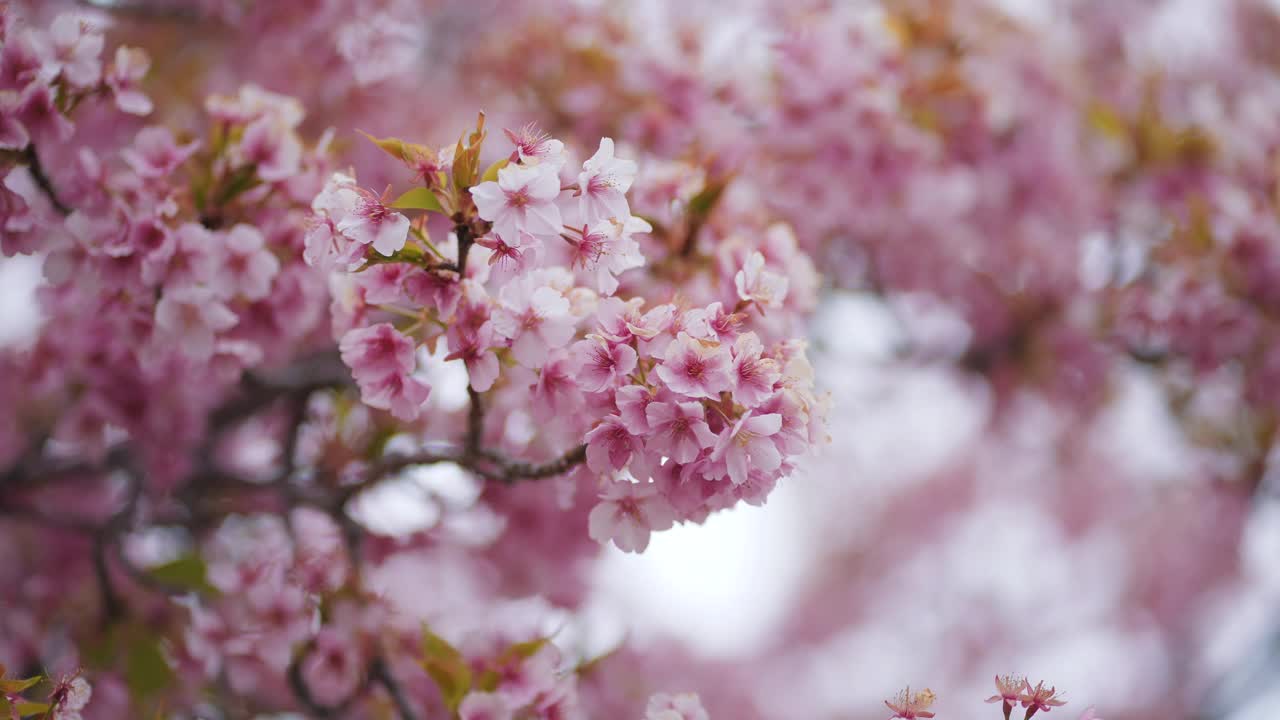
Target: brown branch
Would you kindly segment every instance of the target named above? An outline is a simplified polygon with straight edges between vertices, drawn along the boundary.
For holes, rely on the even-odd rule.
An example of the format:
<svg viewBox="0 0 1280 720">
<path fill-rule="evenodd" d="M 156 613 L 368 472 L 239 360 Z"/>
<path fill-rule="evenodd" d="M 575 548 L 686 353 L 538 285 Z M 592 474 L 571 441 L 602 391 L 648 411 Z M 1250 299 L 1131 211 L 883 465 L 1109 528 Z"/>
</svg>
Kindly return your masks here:
<svg viewBox="0 0 1280 720">
<path fill-rule="evenodd" d="M 586 444 L 581 444 L 569 450 L 559 457 L 543 463 L 533 463 L 511 460 L 493 451 L 482 451 L 483 456 L 501 469 L 501 474 L 495 478 L 509 484 L 522 479 L 539 479 L 559 475 L 584 462 L 586 457 Z"/>
<path fill-rule="evenodd" d="M 416 720 L 416 715 L 413 710 L 398 683 L 392 674 L 389 666 L 382 655 L 377 655 L 371 663 L 369 672 L 374 681 L 379 682 L 386 689 L 403 720 Z"/>
<path fill-rule="evenodd" d="M 70 207 L 63 203 L 41 163 L 34 143 L 28 145 L 23 154 L 24 159 L 36 184 L 47 197 L 51 205 L 62 215 L 69 215 L 72 211 Z"/>
<path fill-rule="evenodd" d="M 349 370 L 341 361 L 336 352 L 323 352 L 304 358 L 283 369 L 269 373 L 246 373 L 241 382 L 241 396 L 218 408 L 211 414 L 210 425 L 216 431 L 230 426 L 267 407 L 282 397 L 301 394 L 310 394 L 319 390 L 345 387 L 353 384 Z"/>
<path fill-rule="evenodd" d="M 465 459 L 475 458 L 479 454 L 483 431 L 483 415 L 484 411 L 481 396 L 469 383 L 467 389 L 469 401 L 467 430 L 464 442 L 463 455 Z"/>
<path fill-rule="evenodd" d="M 93 543 L 93 550 L 92 554 L 94 569 L 102 602 L 103 611 L 102 624 L 105 629 L 124 616 L 124 607 L 111 579 L 108 555 L 108 549 L 112 541 L 106 528 L 94 534 Z"/>
<path fill-rule="evenodd" d="M 465 276 L 469 251 L 475 239 L 473 233 L 471 226 L 465 222 L 457 222 L 454 229 L 457 237 L 458 247 L 458 255 L 457 272 L 461 278 L 465 278 Z M 460 215 L 454 217 L 460 218 Z"/>
</svg>

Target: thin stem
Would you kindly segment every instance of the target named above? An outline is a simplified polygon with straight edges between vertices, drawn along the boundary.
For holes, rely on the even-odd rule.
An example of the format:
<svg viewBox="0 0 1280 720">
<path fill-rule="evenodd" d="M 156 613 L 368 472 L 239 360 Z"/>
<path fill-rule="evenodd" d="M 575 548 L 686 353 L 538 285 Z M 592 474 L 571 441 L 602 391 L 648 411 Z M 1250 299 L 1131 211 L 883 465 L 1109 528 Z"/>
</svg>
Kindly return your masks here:
<svg viewBox="0 0 1280 720">
<path fill-rule="evenodd" d="M 379 682 L 386 689 L 403 720 L 416 720 L 416 715 L 395 678 L 392 674 L 389 666 L 383 656 L 379 655 L 373 661 L 370 667 L 370 673 L 374 681 Z"/>
<path fill-rule="evenodd" d="M 446 256 L 434 245 L 425 232 L 411 225 L 410 229 L 416 239 L 420 241 L 428 250 L 442 260 L 446 260 Z"/>
<path fill-rule="evenodd" d="M 467 431 L 464 443 L 464 458 L 470 459 L 478 455 L 483 432 L 483 407 L 481 398 L 478 392 L 469 384 L 467 389 L 469 399 L 468 420 Z"/>
<path fill-rule="evenodd" d="M 539 479 L 558 475 L 585 461 L 586 455 L 586 444 L 581 444 L 571 449 L 553 460 L 543 463 L 532 463 L 510 460 L 492 451 L 484 451 L 482 455 L 501 469 L 501 473 L 497 478 L 509 484 L 521 479 Z"/>
<path fill-rule="evenodd" d="M 70 207 L 63 203 L 41 163 L 38 153 L 34 144 L 29 144 L 24 152 L 26 163 L 36 184 L 47 197 L 53 207 L 62 215 L 69 215 L 72 211 Z"/>
<path fill-rule="evenodd" d="M 466 223 L 459 223 L 454 226 L 458 242 L 458 261 L 457 265 L 459 275 L 465 277 L 467 262 L 470 248 L 474 242 L 473 232 L 471 226 Z"/>
<path fill-rule="evenodd" d="M 108 556 L 108 547 L 111 542 L 108 532 L 105 528 L 94 535 L 93 560 L 95 574 L 99 587 L 103 610 L 102 622 L 104 627 L 109 626 L 122 617 L 124 613 L 123 604 L 113 584 L 111 577 Z"/>
</svg>

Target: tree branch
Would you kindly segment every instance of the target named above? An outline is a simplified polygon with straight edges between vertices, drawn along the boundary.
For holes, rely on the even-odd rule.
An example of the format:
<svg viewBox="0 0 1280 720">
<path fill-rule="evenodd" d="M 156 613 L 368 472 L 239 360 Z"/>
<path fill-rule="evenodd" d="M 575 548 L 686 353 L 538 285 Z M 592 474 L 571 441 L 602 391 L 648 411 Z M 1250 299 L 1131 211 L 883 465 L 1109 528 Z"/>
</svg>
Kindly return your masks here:
<svg viewBox="0 0 1280 720">
<path fill-rule="evenodd" d="M 482 455 L 501 469 L 502 473 L 497 479 L 509 484 L 522 479 L 539 479 L 559 475 L 586 460 L 586 444 L 581 444 L 569 450 L 559 457 L 544 463 L 533 463 L 511 460 L 493 451 L 483 451 Z"/>
<path fill-rule="evenodd" d="M 390 696 L 403 720 L 416 720 L 416 715 L 398 683 L 393 676 L 385 659 L 382 655 L 378 655 L 370 665 L 370 674 L 374 681 L 381 683 Z"/>
<path fill-rule="evenodd" d="M 483 433 L 483 409 L 482 400 L 479 394 L 469 383 L 467 389 L 469 401 L 467 431 L 464 442 L 463 457 L 467 459 L 476 457 L 480 452 L 480 445 Z"/>
<path fill-rule="evenodd" d="M 102 601 L 103 613 L 102 621 L 103 627 L 108 627 L 124 615 L 123 605 L 110 576 L 110 570 L 108 556 L 108 548 L 112 541 L 108 536 L 109 531 L 105 528 L 95 533 L 93 540 L 93 563 Z"/>
<path fill-rule="evenodd" d="M 23 155 L 27 165 L 36 184 L 47 197 L 53 207 L 63 216 L 69 215 L 72 211 L 70 207 L 63 203 L 41 163 L 34 143 L 28 145 Z"/>
</svg>

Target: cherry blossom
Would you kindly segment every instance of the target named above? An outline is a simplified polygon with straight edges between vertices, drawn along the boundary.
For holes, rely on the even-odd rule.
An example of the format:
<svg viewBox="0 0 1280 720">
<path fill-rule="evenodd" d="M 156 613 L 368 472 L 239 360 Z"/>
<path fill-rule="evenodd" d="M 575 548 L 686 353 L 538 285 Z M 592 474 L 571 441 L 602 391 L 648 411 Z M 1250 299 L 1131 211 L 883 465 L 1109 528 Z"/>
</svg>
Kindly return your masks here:
<svg viewBox="0 0 1280 720">
<path fill-rule="evenodd" d="M 106 81 L 111 90 L 118 108 L 123 112 L 135 115 L 149 115 L 155 105 L 138 87 L 139 81 L 146 75 L 150 68 L 150 60 L 147 54 L 140 49 L 121 46 L 116 49 L 113 61 L 106 74 Z"/>
<path fill-rule="evenodd" d="M 500 303 L 491 315 L 495 333 L 511 340 L 512 353 L 516 360 L 527 367 L 541 367 L 546 361 L 551 350 L 565 346 L 574 337 L 576 321 L 570 313 L 570 302 L 555 288 L 534 283 L 535 276 L 530 275 L 504 287 L 500 294 Z"/>
<path fill-rule="evenodd" d="M 133 147 L 122 150 L 121 155 L 129 165 L 139 176 L 158 179 L 167 177 L 185 163 L 199 148 L 199 142 L 194 140 L 180 146 L 169 129 L 161 126 L 149 126 L 139 131 L 135 139 Z"/>
<path fill-rule="evenodd" d="M 709 343 L 692 337 L 682 331 L 673 343 L 667 347 L 662 363 L 657 368 L 658 375 L 673 391 L 692 398 L 714 398 L 731 387 L 730 359 L 717 343 Z"/>
<path fill-rule="evenodd" d="M 335 224 L 336 231 L 357 244 L 372 246 L 374 250 L 386 256 L 391 255 L 402 248 L 407 240 L 410 224 L 408 218 L 385 205 L 383 200 L 365 191 L 359 193 L 354 203 Z"/>
<path fill-rule="evenodd" d="M 711 458 L 715 463 L 723 465 L 734 484 L 740 485 L 746 482 L 749 468 L 770 473 L 781 465 L 782 458 L 772 437 L 782 428 L 782 416 L 776 413 L 753 415 L 749 411 L 732 426 L 721 432 L 715 443 Z"/>
<path fill-rule="evenodd" d="M 591 538 L 601 543 L 611 542 L 624 552 L 642 552 L 648 545 L 651 533 L 670 528 L 675 520 L 675 514 L 667 499 L 659 493 L 657 486 L 651 483 L 621 481 L 610 482 L 605 488 L 598 503 L 591 511 L 589 518 L 589 531 Z"/>
<path fill-rule="evenodd" d="M 645 720 L 710 720 L 710 717 L 703 707 L 697 693 L 684 693 L 673 695 L 666 693 L 660 693 L 651 697 L 646 706 Z"/>
<path fill-rule="evenodd" d="M 207 358 L 213 353 L 216 336 L 238 324 L 238 318 L 211 290 L 202 287 L 190 286 L 167 291 L 156 306 L 155 319 L 157 331 L 172 342 L 185 353 L 195 358 Z"/>
<path fill-rule="evenodd" d="M 677 463 L 686 464 L 696 460 L 703 449 L 714 446 L 716 437 L 707 424 L 703 407 L 697 402 L 650 402 L 644 409 L 646 424 L 650 431 L 646 443 L 649 450 L 667 456 Z"/>
<path fill-rule="evenodd" d="M 49 29 L 48 38 L 50 46 L 45 52 L 47 59 L 45 69 L 51 76 L 60 76 L 73 86 L 79 88 L 88 88 L 97 84 L 101 76 L 102 68 L 100 58 L 104 45 L 104 39 L 101 33 L 94 30 L 87 20 L 68 14 L 62 14 L 55 18 Z"/>
<path fill-rule="evenodd" d="M 557 236 L 562 228 L 561 215 L 555 200 L 560 194 L 560 182 L 555 168 L 550 163 L 531 166 L 509 165 L 498 171 L 498 180 L 481 183 L 470 190 L 480 217 L 493 223 L 494 230 L 499 236 L 515 238 L 523 231 L 536 236 Z"/>
<path fill-rule="evenodd" d="M 270 293 L 272 281 L 280 269 L 280 262 L 265 246 L 265 239 L 255 227 L 240 224 L 228 231 L 224 240 L 225 253 L 222 263 L 218 268 L 212 284 L 225 297 L 241 296 L 250 300 L 260 300 Z"/>
<path fill-rule="evenodd" d="M 611 218 L 624 222 L 631 214 L 625 195 L 633 183 L 638 168 L 634 161 L 615 158 L 613 139 L 601 138 L 597 152 L 583 164 L 583 168 L 578 177 L 580 212 L 582 221 L 587 224 Z"/>
<path fill-rule="evenodd" d="M 894 712 L 890 719 L 913 720 L 920 718 L 931 718 L 936 715 L 929 710 L 936 698 L 935 694 L 928 689 L 913 694 L 909 687 L 900 692 L 892 701 L 885 700 L 885 705 Z"/>
<path fill-rule="evenodd" d="M 577 380 L 581 388 L 588 392 L 601 392 L 622 381 L 637 367 L 637 352 L 628 345 L 611 343 L 599 337 L 581 340 L 574 344 L 570 350 L 578 366 Z"/>
</svg>

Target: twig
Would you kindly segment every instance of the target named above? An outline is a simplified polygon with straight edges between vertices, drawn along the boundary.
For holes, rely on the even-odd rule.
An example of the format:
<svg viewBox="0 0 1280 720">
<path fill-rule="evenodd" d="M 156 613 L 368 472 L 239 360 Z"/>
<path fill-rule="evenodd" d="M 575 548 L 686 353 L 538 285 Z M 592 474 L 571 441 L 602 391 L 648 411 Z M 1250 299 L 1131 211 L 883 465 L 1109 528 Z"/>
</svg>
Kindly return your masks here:
<svg viewBox="0 0 1280 720">
<path fill-rule="evenodd" d="M 60 214 L 65 216 L 71 214 L 71 208 L 62 202 L 51 181 L 44 169 L 39 158 L 35 145 L 33 143 L 28 145 L 24 153 L 24 158 L 34 180 L 37 185 L 47 197 L 51 204 Z"/>
<path fill-rule="evenodd" d="M 483 415 L 484 411 L 481 396 L 469 383 L 467 389 L 469 401 L 467 431 L 464 443 L 463 453 L 465 460 L 478 456 L 483 433 Z"/>
<path fill-rule="evenodd" d="M 509 484 L 522 479 L 539 479 L 558 475 L 585 461 L 586 455 L 586 444 L 581 444 L 571 449 L 559 457 L 547 462 L 535 464 L 522 461 L 512 461 L 498 454 L 485 451 L 484 456 L 502 469 L 502 474 L 499 479 Z"/>
<path fill-rule="evenodd" d="M 370 665 L 370 674 L 374 681 L 381 683 L 387 691 L 401 716 L 402 720 L 416 720 L 416 715 L 413 710 L 398 683 L 393 676 L 385 659 L 382 655 L 378 655 Z"/>
<path fill-rule="evenodd" d="M 470 225 L 465 222 L 459 222 L 455 224 L 455 233 L 457 237 L 458 247 L 458 256 L 457 271 L 460 277 L 465 278 L 467 262 L 469 251 L 474 241 L 472 229 Z"/>
<path fill-rule="evenodd" d="M 93 558 L 94 568 L 102 600 L 103 612 L 102 623 L 104 627 L 110 626 L 117 620 L 123 617 L 124 611 L 122 603 L 114 587 L 110 574 L 110 569 L 108 559 L 108 546 L 110 542 L 108 530 L 104 528 L 94 535 Z"/>
</svg>

